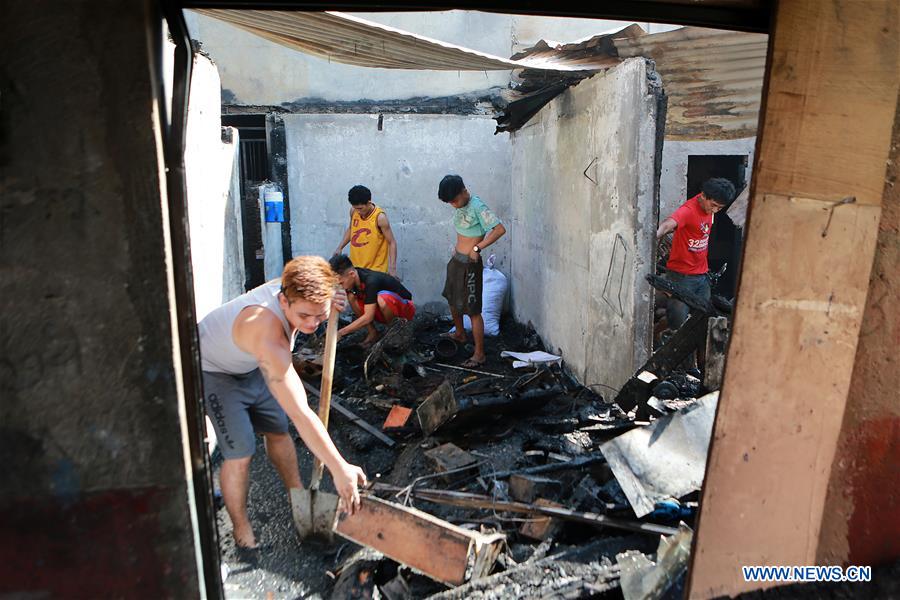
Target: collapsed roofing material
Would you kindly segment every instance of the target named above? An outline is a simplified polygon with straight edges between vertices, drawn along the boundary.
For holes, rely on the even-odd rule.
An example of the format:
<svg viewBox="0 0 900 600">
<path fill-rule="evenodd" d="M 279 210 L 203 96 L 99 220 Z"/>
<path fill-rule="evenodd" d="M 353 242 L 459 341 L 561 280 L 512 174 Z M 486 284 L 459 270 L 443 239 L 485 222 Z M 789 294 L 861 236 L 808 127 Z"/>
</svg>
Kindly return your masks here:
<svg viewBox="0 0 900 600">
<path fill-rule="evenodd" d="M 654 60 L 668 98 L 666 121 L 666 138 L 672 140 L 696 140 L 735 139 L 755 136 L 758 121 L 767 50 L 767 35 L 693 27 L 685 27 L 671 31 L 628 39 L 616 40 L 615 45 L 620 59 L 642 56 Z"/>
<path fill-rule="evenodd" d="M 682 411 L 666 416 L 645 427 L 632 430 L 604 444 L 600 448 L 636 515 L 642 517 L 653 512 L 657 502 L 669 498 L 678 498 L 700 489 L 703 480 L 707 454 L 719 392 L 714 392 L 699 399 L 697 403 Z"/>
<path fill-rule="evenodd" d="M 422 36 L 339 12 L 310 12 L 250 10 L 199 9 L 197 12 L 229 23 L 272 42 L 335 62 L 367 67 L 398 69 L 464 71 L 508 70 L 524 68 L 559 71 L 578 71 L 584 67 L 568 64 L 551 56 L 511 60 Z"/>
<path fill-rule="evenodd" d="M 521 127 L 546 104 L 557 95 L 600 70 L 607 69 L 628 58 L 644 57 L 654 61 L 667 96 L 666 138 L 682 140 L 731 139 L 754 136 L 756 131 L 767 47 L 767 35 L 689 27 L 648 35 L 636 24 L 619 31 L 568 44 L 552 46 L 543 40 L 513 57 L 518 60 L 537 59 L 582 67 L 582 72 L 552 73 L 525 70 L 519 75 L 520 83 L 505 96 L 509 103 L 498 117 L 498 131 L 514 131 Z"/>
<path fill-rule="evenodd" d="M 573 43 L 552 45 L 544 40 L 508 59 L 390 27 L 341 12 L 309 12 L 250 10 L 196 9 L 200 14 L 219 19 L 277 44 L 335 62 L 365 67 L 419 70 L 461 71 L 515 70 L 512 87 L 497 102 L 497 132 L 513 132 L 527 123 L 541 108 L 566 89 L 633 56 L 654 60 L 668 96 L 666 135 L 669 140 L 731 139 L 755 136 L 767 47 L 767 35 L 689 27 L 651 35 L 635 24 Z"/>
<path fill-rule="evenodd" d="M 514 87 L 501 95 L 506 103 L 495 119 L 498 124 L 495 133 L 515 131 L 523 126 L 544 106 L 567 89 L 594 75 L 599 71 L 615 66 L 620 62 L 614 41 L 642 36 L 647 33 L 638 25 L 634 24 L 615 31 L 604 33 L 573 43 L 552 45 L 544 40 L 512 57 L 519 61 L 533 60 L 566 65 L 575 70 L 556 73 L 528 68 L 518 73 L 514 78 Z"/>
</svg>

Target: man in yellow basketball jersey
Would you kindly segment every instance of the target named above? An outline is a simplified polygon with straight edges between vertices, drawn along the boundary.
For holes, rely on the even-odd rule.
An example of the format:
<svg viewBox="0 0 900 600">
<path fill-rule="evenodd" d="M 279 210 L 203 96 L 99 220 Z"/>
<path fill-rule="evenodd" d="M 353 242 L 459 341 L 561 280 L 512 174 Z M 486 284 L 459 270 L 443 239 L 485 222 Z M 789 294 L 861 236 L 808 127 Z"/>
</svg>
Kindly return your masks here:
<svg viewBox="0 0 900 600">
<path fill-rule="evenodd" d="M 350 243 L 350 260 L 354 266 L 376 271 L 384 272 L 399 279 L 397 271 L 397 244 L 386 213 L 371 201 L 371 190 L 361 185 L 357 185 L 349 190 L 348 199 L 351 205 L 350 222 L 334 255 L 341 254 L 345 246 Z"/>
</svg>

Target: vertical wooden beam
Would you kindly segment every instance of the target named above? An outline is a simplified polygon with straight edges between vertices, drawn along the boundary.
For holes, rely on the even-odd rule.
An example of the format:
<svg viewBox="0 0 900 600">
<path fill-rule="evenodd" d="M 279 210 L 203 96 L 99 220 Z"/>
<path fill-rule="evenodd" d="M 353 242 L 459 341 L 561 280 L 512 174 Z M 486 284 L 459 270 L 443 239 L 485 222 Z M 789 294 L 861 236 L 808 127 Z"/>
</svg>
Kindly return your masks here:
<svg viewBox="0 0 900 600">
<path fill-rule="evenodd" d="M 900 294 L 900 187 L 897 183 L 900 176 L 900 95 L 898 103 L 875 256 L 847 405 L 835 460 L 832 468 L 817 555 L 817 564 L 883 564 L 900 557 L 900 413 L 900 372 L 897 347 L 900 342 L 900 310 L 896 304 Z"/>
<path fill-rule="evenodd" d="M 689 582 L 689 595 L 696 598 L 730 595 L 774 584 L 744 582 L 741 565 L 807 565 L 816 561 L 827 488 L 846 404 L 874 252 L 898 89 L 898 24 L 900 5 L 894 0 L 782 0 L 777 5 L 770 53 L 742 276 L 719 410 L 713 434 Z"/>
</svg>

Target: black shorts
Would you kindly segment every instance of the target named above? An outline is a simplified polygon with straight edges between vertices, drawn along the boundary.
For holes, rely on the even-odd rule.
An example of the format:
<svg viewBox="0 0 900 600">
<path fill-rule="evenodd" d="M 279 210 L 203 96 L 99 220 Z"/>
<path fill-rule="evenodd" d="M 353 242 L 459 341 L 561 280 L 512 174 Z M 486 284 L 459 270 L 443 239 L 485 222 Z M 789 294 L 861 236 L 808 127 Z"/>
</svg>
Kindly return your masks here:
<svg viewBox="0 0 900 600">
<path fill-rule="evenodd" d="M 472 316 L 482 314 L 483 267 L 483 263 L 480 256 L 476 261 L 472 261 L 469 256 L 456 252 L 448 263 L 445 285 L 442 295 L 446 298 L 451 307 L 460 313 Z"/>
</svg>

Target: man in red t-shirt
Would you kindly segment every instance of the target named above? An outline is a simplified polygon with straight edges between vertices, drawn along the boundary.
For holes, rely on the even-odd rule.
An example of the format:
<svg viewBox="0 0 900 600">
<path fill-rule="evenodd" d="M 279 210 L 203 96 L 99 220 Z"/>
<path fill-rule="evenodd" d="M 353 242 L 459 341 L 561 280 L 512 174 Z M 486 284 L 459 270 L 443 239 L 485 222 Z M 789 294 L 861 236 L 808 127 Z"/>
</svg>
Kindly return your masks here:
<svg viewBox="0 0 900 600">
<path fill-rule="evenodd" d="M 729 180 L 722 178 L 708 179 L 703 185 L 701 193 L 688 200 L 660 224 L 657 233 L 657 240 L 674 230 L 674 234 L 669 258 L 666 266 L 668 279 L 683 289 L 708 300 L 711 294 L 707 262 L 709 238 L 714 214 L 730 205 L 735 195 L 735 188 Z M 687 319 L 690 310 L 685 303 L 670 297 L 667 303 L 667 316 L 669 328 L 676 331 Z"/>
</svg>

